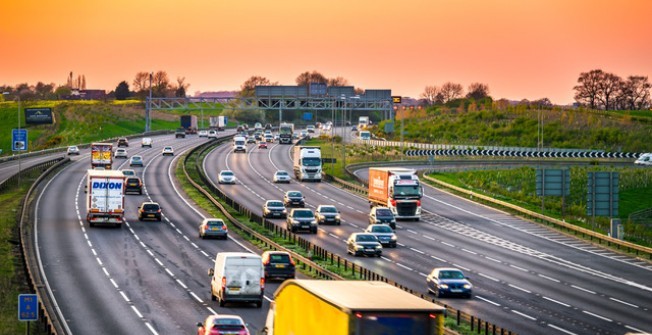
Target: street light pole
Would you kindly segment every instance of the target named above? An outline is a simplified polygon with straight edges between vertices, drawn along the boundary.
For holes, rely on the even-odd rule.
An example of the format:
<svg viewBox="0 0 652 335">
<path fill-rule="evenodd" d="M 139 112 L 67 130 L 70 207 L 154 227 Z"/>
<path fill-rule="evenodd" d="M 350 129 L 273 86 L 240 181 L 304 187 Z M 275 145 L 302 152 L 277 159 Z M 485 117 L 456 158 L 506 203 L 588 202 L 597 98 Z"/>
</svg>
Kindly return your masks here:
<svg viewBox="0 0 652 335">
<path fill-rule="evenodd" d="M 21 104 L 20 95 L 18 91 L 16 93 L 16 97 L 18 105 L 17 116 L 18 127 L 18 131 L 20 134 L 21 124 L 20 112 L 21 110 Z M 17 177 L 18 184 L 20 187 L 21 179 L 21 155 L 19 152 L 18 157 L 18 179 Z M 3 92 L 2 94 L 6 96 L 7 96 L 11 93 L 9 92 Z M 29 144 L 25 143 L 25 146 Z M 28 139 L 25 141 L 28 142 Z"/>
<path fill-rule="evenodd" d="M 150 72 L 149 77 L 149 97 L 147 105 L 146 114 L 146 118 L 145 123 L 146 121 L 145 128 L 145 133 L 150 132 L 151 128 L 150 117 L 151 108 L 152 94 L 152 87 L 153 73 Z"/>
</svg>

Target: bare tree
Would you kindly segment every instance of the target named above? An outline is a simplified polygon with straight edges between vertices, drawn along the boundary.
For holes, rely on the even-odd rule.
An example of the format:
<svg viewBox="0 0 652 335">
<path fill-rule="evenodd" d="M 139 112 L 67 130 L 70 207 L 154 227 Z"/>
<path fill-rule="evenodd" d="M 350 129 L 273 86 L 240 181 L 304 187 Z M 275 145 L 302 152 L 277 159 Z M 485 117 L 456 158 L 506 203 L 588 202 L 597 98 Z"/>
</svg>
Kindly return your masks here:
<svg viewBox="0 0 652 335">
<path fill-rule="evenodd" d="M 622 96 L 623 108 L 634 110 L 641 110 L 647 108 L 650 103 L 650 93 L 651 85 L 648 81 L 648 76 L 630 76 L 622 83 L 620 95 Z"/>
<path fill-rule="evenodd" d="M 489 96 L 489 88 L 487 84 L 481 83 L 471 83 L 468 88 L 468 92 L 466 96 L 467 98 L 471 98 L 476 100 L 480 100 L 481 99 Z"/>
<path fill-rule="evenodd" d="M 170 86 L 170 82 L 166 71 L 159 70 L 153 74 L 152 79 L 152 90 L 153 94 L 160 97 L 163 96 L 163 97 L 167 96 L 168 90 Z"/>
<path fill-rule="evenodd" d="M 589 108 L 596 109 L 598 106 L 600 90 L 600 83 L 604 75 L 604 71 L 597 69 L 581 73 L 578 79 L 579 85 L 574 86 L 575 94 L 574 98 L 578 102 L 584 104 L 588 104 Z"/>
<path fill-rule="evenodd" d="M 314 70 L 311 72 L 305 71 L 307 72 L 302 73 L 297 77 L 295 81 L 298 86 L 307 86 L 311 83 L 327 83 L 328 79 L 322 74 Z"/>
<path fill-rule="evenodd" d="M 252 97 L 255 93 L 255 87 L 258 86 L 276 85 L 276 83 L 272 83 L 270 80 L 265 77 L 259 76 L 252 76 L 248 79 L 241 85 L 239 95 L 241 97 Z"/>
<path fill-rule="evenodd" d="M 333 78 L 329 78 L 327 81 L 327 86 L 349 86 L 348 80 L 340 76 Z"/>
<path fill-rule="evenodd" d="M 177 80 L 177 84 L 175 88 L 175 96 L 178 97 L 185 97 L 186 95 L 187 90 L 190 85 L 191 84 L 185 83 L 185 77 L 177 77 L 176 82 Z"/>
<path fill-rule="evenodd" d="M 141 71 L 136 74 L 132 84 L 133 84 L 133 88 L 135 92 L 141 92 L 147 90 L 149 87 L 149 74 L 150 73 Z"/>
<path fill-rule="evenodd" d="M 609 110 L 614 109 L 614 100 L 616 100 L 616 96 L 620 89 L 622 85 L 622 79 L 618 76 L 614 74 L 610 73 L 603 73 L 602 79 L 600 81 L 598 86 L 599 88 L 598 100 L 600 101 L 603 106 L 605 110 Z"/>
<path fill-rule="evenodd" d="M 456 83 L 448 82 L 443 84 L 440 90 L 441 97 L 444 104 L 452 100 L 462 97 L 463 93 L 463 89 L 462 85 Z"/>
<path fill-rule="evenodd" d="M 440 89 L 435 85 L 431 85 L 433 86 L 426 86 L 423 93 L 419 96 L 425 100 L 428 105 L 434 105 L 437 101 L 437 99 L 440 93 Z"/>
</svg>

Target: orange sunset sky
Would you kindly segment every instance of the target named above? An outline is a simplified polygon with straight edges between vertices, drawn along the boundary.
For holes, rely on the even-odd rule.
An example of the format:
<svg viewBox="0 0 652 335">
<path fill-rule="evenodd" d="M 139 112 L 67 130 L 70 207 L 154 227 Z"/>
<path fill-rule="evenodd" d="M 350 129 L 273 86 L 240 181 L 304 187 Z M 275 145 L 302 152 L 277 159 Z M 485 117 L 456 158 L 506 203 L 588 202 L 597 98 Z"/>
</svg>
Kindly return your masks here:
<svg viewBox="0 0 652 335">
<path fill-rule="evenodd" d="M 35 84 L 39 81 L 63 85 L 69 72 L 86 75 L 87 88 L 113 90 L 122 79 L 131 84 L 136 72 L 165 70 L 173 82 L 181 75 L 191 85 L 187 92 L 235 90 L 251 75 L 260 75 L 284 85 L 293 85 L 299 72 L 317 70 L 329 77 L 342 76 L 359 88 L 391 89 L 394 95 L 418 97 L 427 85 L 440 85 L 450 80 L 466 87 L 473 82 L 488 83 L 492 97 L 519 100 L 547 97 L 557 104 L 573 103 L 573 88 L 580 73 L 598 68 L 625 78 L 630 75 L 652 76 L 652 0 L 404 0 L 400 1 L 370 0 L 238 0 L 112 0 L 3 0 L 0 9 L 0 85 Z"/>
</svg>

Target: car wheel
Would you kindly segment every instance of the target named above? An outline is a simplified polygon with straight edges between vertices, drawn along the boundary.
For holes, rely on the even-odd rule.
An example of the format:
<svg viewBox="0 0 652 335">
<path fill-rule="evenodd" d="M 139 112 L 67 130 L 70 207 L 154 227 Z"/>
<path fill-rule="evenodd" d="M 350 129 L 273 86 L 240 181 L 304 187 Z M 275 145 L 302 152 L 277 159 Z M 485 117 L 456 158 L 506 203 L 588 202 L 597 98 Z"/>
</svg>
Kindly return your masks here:
<svg viewBox="0 0 652 335">
<path fill-rule="evenodd" d="M 139 195 L 142 195 L 142 190 L 139 190 Z"/>
<path fill-rule="evenodd" d="M 394 224 L 393 224 L 389 226 L 391 227 L 391 228 L 395 230 L 396 229 L 396 225 Z"/>
<path fill-rule="evenodd" d="M 311 229 L 311 233 L 316 234 L 317 234 L 318 231 L 316 227 Z"/>
<path fill-rule="evenodd" d="M 139 215 L 138 220 L 142 222 L 143 220 L 144 219 L 140 216 Z"/>
<path fill-rule="evenodd" d="M 225 235 L 223 238 L 223 240 L 227 240 L 228 239 L 228 235 Z"/>
<path fill-rule="evenodd" d="M 262 306 L 262 301 L 257 301 L 256 303 L 256 307 L 259 308 L 263 307 Z"/>
<path fill-rule="evenodd" d="M 95 223 L 93 222 L 89 222 L 89 226 L 92 227 L 96 226 L 95 225 Z"/>
</svg>

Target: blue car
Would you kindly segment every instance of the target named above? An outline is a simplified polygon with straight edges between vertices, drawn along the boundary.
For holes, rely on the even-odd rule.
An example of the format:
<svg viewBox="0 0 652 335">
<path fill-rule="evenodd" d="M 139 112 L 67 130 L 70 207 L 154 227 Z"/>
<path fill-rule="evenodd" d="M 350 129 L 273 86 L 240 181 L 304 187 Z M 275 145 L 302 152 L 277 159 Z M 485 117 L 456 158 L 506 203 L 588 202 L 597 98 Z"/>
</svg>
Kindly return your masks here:
<svg viewBox="0 0 652 335">
<path fill-rule="evenodd" d="M 428 291 L 433 293 L 436 297 L 441 297 L 445 295 L 454 296 L 462 296 L 470 299 L 472 295 L 472 285 L 461 270 L 454 268 L 434 268 L 432 272 L 427 277 L 426 282 L 427 280 Z"/>
</svg>

